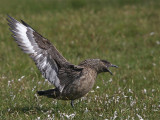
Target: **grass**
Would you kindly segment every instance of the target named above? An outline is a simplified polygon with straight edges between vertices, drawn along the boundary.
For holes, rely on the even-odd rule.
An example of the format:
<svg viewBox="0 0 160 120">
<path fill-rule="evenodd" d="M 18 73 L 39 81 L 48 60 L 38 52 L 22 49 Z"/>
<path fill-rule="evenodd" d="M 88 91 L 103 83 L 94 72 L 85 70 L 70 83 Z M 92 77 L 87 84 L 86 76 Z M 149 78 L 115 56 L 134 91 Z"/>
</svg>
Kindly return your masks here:
<svg viewBox="0 0 160 120">
<path fill-rule="evenodd" d="M 97 0 L 76 0 L 78 1 L 70 0 L 63 2 L 60 0 L 47 1 L 39 0 L 15 0 L 13 3 L 8 0 L 1 0 L 0 3 L 0 72 L 0 84 L 1 88 L 0 93 L 0 119 L 55 119 L 107 119 L 112 120 L 137 119 L 160 120 L 160 66 L 160 17 L 159 13 L 160 9 L 158 0 L 151 0 L 146 2 L 145 0 L 115 0 L 111 1 Z M 88 93 L 88 95 L 75 101 L 75 108 L 72 109 L 69 101 L 60 101 L 37 96 L 36 93 L 37 90 L 44 90 L 54 87 L 44 80 L 31 59 L 19 49 L 13 39 L 10 35 L 11 33 L 8 29 L 6 18 L 6 14 L 8 14 L 19 20 L 22 19 L 44 36 L 48 38 L 67 59 L 72 63 L 77 64 L 87 58 L 97 58 L 106 59 L 112 63 L 118 65 L 119 69 L 111 69 L 115 76 L 110 76 L 108 73 L 100 74 L 92 91 Z"/>
</svg>

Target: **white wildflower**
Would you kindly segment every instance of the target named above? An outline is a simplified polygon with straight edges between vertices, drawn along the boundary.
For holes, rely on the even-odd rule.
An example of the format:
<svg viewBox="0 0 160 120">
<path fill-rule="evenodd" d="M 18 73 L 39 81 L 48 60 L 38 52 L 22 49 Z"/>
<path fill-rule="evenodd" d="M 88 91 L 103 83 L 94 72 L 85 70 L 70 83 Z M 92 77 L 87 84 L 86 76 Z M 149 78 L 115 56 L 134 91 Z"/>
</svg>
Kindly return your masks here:
<svg viewBox="0 0 160 120">
<path fill-rule="evenodd" d="M 123 91 L 122 96 L 123 94 L 124 98 L 125 98 L 129 97 L 125 95 Z"/>
<path fill-rule="evenodd" d="M 130 92 L 128 93 L 133 93 L 131 89 L 127 90 Z"/>
<path fill-rule="evenodd" d="M 33 95 L 38 99 L 38 98 L 37 94 Z"/>
<path fill-rule="evenodd" d="M 86 98 L 85 96 L 81 98 L 81 101 L 86 100 L 88 99 Z"/>
<path fill-rule="evenodd" d="M 87 107 L 84 112 L 87 113 L 88 111 Z"/>
<path fill-rule="evenodd" d="M 132 100 L 134 101 L 131 101 L 130 106 L 132 107 L 136 104 L 136 100 Z"/>
<path fill-rule="evenodd" d="M 137 116 L 139 119 L 140 120 L 144 120 L 138 113 Z"/>
<path fill-rule="evenodd" d="M 36 86 L 35 85 L 32 89 L 32 93 L 36 88 Z"/>
<path fill-rule="evenodd" d="M 110 78 L 109 82 L 112 82 L 112 78 Z"/>
<path fill-rule="evenodd" d="M 74 114 L 70 114 L 69 117 L 71 119 L 73 119 L 74 118 L 76 114 L 72 113 Z"/>
<path fill-rule="evenodd" d="M 39 84 L 43 83 L 39 81 L 38 84 Z"/>
<path fill-rule="evenodd" d="M 99 89 L 101 87 L 97 86 L 96 89 Z"/>
<path fill-rule="evenodd" d="M 156 66 L 156 64 L 154 63 L 151 64 L 154 66 Z"/>
<path fill-rule="evenodd" d="M 39 118 L 38 116 L 36 120 L 40 120 L 40 116 Z"/>
<path fill-rule="evenodd" d="M 119 102 L 120 96 L 117 96 L 116 101 L 117 102 Z"/>
<path fill-rule="evenodd" d="M 90 92 L 92 93 L 96 91 L 92 90 Z"/>
<path fill-rule="evenodd" d="M 6 79 L 6 77 L 4 76 L 2 76 L 2 79 Z"/>
<path fill-rule="evenodd" d="M 157 45 L 160 45 L 160 41 L 156 41 Z"/>
<path fill-rule="evenodd" d="M 155 92 L 155 89 L 152 89 L 152 92 Z"/>
<path fill-rule="evenodd" d="M 152 110 L 155 112 L 159 111 L 160 110 L 154 109 Z"/>
<path fill-rule="evenodd" d="M 26 76 L 22 76 L 22 77 L 17 80 L 20 81 Z"/>
<path fill-rule="evenodd" d="M 74 118 L 76 114 L 74 113 L 73 113 L 69 115 L 68 115 L 65 113 L 63 113 L 63 117 L 64 116 L 68 119 L 73 119 Z"/>
<path fill-rule="evenodd" d="M 115 120 L 118 116 L 117 115 L 117 111 L 115 111 L 114 114 L 113 120 Z"/>
<path fill-rule="evenodd" d="M 107 93 L 106 95 L 107 99 L 109 97 Z"/>
<path fill-rule="evenodd" d="M 139 108 L 136 108 L 136 111 L 139 111 Z"/>
<path fill-rule="evenodd" d="M 71 41 L 71 44 L 74 44 L 74 41 Z"/>
<path fill-rule="evenodd" d="M 156 33 L 154 32 L 152 32 L 151 31 L 150 36 L 152 36 Z"/>
<path fill-rule="evenodd" d="M 132 119 L 133 120 L 135 120 L 133 116 Z"/>
<path fill-rule="evenodd" d="M 146 95 L 147 91 L 145 88 L 143 91 Z"/>
<path fill-rule="evenodd" d="M 12 98 L 12 102 L 14 100 L 16 96 L 14 95 Z"/>
<path fill-rule="evenodd" d="M 11 81 L 8 81 L 8 86 L 12 85 L 11 84 L 10 85 Z"/>
</svg>

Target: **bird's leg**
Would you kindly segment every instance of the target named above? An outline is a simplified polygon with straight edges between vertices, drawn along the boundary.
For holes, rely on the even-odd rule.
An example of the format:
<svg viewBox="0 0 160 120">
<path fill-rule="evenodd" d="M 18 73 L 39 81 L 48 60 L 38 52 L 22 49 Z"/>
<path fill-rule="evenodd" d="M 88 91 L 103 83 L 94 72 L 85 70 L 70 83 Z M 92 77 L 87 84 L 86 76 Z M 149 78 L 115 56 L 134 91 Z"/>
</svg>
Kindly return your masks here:
<svg viewBox="0 0 160 120">
<path fill-rule="evenodd" d="M 73 109 L 74 107 L 74 102 L 75 101 L 71 100 L 71 105 Z"/>
</svg>

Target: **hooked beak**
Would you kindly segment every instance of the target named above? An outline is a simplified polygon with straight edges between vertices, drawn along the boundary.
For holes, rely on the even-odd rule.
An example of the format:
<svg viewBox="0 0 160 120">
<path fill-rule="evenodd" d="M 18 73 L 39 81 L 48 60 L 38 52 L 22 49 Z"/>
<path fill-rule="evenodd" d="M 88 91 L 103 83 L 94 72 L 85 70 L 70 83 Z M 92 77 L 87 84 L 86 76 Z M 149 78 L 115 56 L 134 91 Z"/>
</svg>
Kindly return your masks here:
<svg viewBox="0 0 160 120">
<path fill-rule="evenodd" d="M 110 68 L 111 67 L 119 68 L 118 67 L 118 66 L 111 64 Z M 114 74 L 108 69 L 108 72 L 112 75 Z"/>
<path fill-rule="evenodd" d="M 111 64 L 111 67 L 115 67 L 118 68 L 118 66 Z"/>
</svg>

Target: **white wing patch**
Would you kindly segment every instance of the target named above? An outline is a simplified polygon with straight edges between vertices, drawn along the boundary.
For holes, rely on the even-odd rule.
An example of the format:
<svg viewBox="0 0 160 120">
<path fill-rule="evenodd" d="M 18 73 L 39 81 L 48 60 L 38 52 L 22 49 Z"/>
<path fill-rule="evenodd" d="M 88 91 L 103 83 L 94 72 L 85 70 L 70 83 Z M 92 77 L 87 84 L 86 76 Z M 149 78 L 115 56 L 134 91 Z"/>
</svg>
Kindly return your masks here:
<svg viewBox="0 0 160 120">
<path fill-rule="evenodd" d="M 20 38 L 22 43 L 21 43 L 25 50 L 26 47 L 28 51 L 25 51 L 29 54 L 35 53 L 35 52 L 32 45 L 31 44 L 31 43 L 28 38 L 26 34 L 27 30 L 27 27 L 23 25 L 22 24 L 17 22 L 16 24 L 17 34 L 18 34 Z"/>
</svg>

